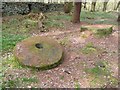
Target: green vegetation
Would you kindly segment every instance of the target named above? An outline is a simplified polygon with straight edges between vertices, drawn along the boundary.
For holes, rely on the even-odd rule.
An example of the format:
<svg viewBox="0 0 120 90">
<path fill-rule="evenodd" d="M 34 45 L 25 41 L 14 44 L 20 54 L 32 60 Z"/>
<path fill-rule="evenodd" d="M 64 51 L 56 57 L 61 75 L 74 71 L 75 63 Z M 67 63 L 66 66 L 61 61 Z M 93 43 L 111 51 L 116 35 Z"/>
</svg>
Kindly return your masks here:
<svg viewBox="0 0 120 90">
<path fill-rule="evenodd" d="M 17 18 L 12 18 L 10 19 L 2 24 L 2 37 L 0 37 L 0 41 L 2 41 L 2 48 L 0 50 L 4 51 L 8 52 L 6 51 L 11 51 L 16 44 L 18 42 L 29 36 L 29 31 L 30 33 L 32 29 L 36 28 L 37 24 L 38 21 L 33 20 L 28 18 L 22 18 L 21 20 Z M 81 16 L 81 21 L 83 21 L 87 22 L 91 24 L 115 24 L 115 22 L 113 21 L 106 20 L 109 19 L 116 19 L 117 17 L 117 15 L 115 15 L 111 12 L 112 13 L 100 12 L 91 12 L 93 13 L 86 11 L 82 11 Z M 71 16 L 63 13 L 58 13 L 52 14 L 51 12 L 50 16 L 48 13 L 47 19 L 44 22 L 45 26 L 48 27 L 53 27 L 64 28 L 65 25 L 64 24 L 62 21 L 67 20 L 65 21 L 69 21 L 71 20 Z M 111 29 L 109 33 L 105 33 L 109 31 L 105 30 L 107 29 L 103 30 L 100 29 L 96 34 L 98 36 L 100 35 L 101 36 L 105 35 L 106 36 L 111 33 Z"/>
<path fill-rule="evenodd" d="M 55 21 L 51 20 L 51 22 L 49 19 L 48 21 L 44 21 L 44 25 L 47 27 L 58 27 L 63 28 L 64 26 L 65 25 L 61 22 L 56 21 L 54 20 Z"/>
<path fill-rule="evenodd" d="M 66 46 L 69 42 L 68 38 L 66 37 L 59 41 L 59 42 L 61 45 Z"/>
<path fill-rule="evenodd" d="M 4 73 L 0 74 L 3 76 L 0 76 L 1 79 L 3 79 L 3 82 L 1 87 L 3 88 L 8 87 L 12 88 L 21 87 L 22 83 L 26 83 L 24 84 L 28 83 L 29 84 L 33 83 L 37 83 L 38 82 L 37 78 L 33 77 L 28 78 L 26 77 L 22 77 L 21 79 L 21 77 L 13 79 L 7 80 L 4 81 L 3 77 L 5 70 L 6 72 L 9 68 L 16 69 L 22 69 L 25 67 L 19 63 L 15 58 L 14 56 L 9 56 L 11 57 L 3 58 L 2 62 L 1 62 L 4 67 L 0 67 L 0 70 Z M 36 70 L 31 69 L 32 71 L 32 72 Z"/>
<path fill-rule="evenodd" d="M 29 18 L 20 19 L 14 18 L 10 18 L 7 22 L 3 22 L 2 29 L 2 37 L 0 37 L 0 42 L 2 45 L 0 44 L 0 51 L 3 51 L 3 54 L 5 51 L 5 53 L 9 51 L 12 52 L 13 49 L 16 44 L 22 40 L 30 36 L 31 36 L 32 31 L 33 29 L 35 33 L 38 21 L 37 20 L 33 20 Z M 90 86 L 92 87 L 96 87 L 96 88 L 100 86 L 101 87 L 105 85 L 105 83 L 108 83 L 109 85 L 116 86 L 118 83 L 118 79 L 114 77 L 110 71 L 110 67 L 106 61 L 101 61 L 101 60 L 96 62 L 94 67 L 86 67 L 88 66 L 84 63 L 79 64 L 85 66 L 85 71 L 90 78 L 88 78 L 90 81 Z M 82 22 L 86 22 L 89 24 L 109 24 L 116 25 L 119 24 L 115 21 L 117 17 L 116 13 L 110 12 L 96 12 L 82 11 L 81 14 L 81 20 Z M 55 14 L 55 15 L 52 13 L 46 17 L 49 17 L 43 22 L 46 27 L 49 28 L 53 27 L 58 28 L 62 28 L 62 30 L 65 26 L 64 21 L 66 21 L 70 22 L 71 18 L 71 16 L 67 14 L 61 13 Z M 7 80 L 4 81 L 2 86 L 0 86 L 1 87 L 9 87 L 13 88 L 16 87 L 20 87 L 23 85 L 34 83 L 37 83 L 38 81 L 39 80 L 35 77 L 29 77 L 31 78 L 25 77 L 20 77 L 18 78 Z M 20 70 L 20 69 L 24 69 L 22 65 L 13 57 L 15 56 L 6 57 L 8 58 L 3 58 L 3 62 L 2 63 L 3 67 L 0 67 L 0 71 L 2 72 L 9 70 L 9 68 Z M 90 29 L 96 37 L 105 37 L 111 34 L 112 32 L 112 26 L 108 31 L 108 28 L 101 28 L 101 29 L 81 27 L 81 31 L 89 30 Z M 96 47 L 92 42 L 88 42 L 81 50 L 81 51 L 78 49 L 80 53 L 86 54 L 87 55 L 96 54 L 96 52 L 99 52 L 99 47 Z M 69 44 L 69 39 L 67 38 L 63 38 L 58 42 L 62 45 L 65 46 Z M 77 89 L 81 88 L 78 82 L 79 81 L 75 82 L 75 88 Z M 35 75 L 36 71 L 33 67 L 33 69 L 31 69 L 31 73 L 34 73 Z M 0 78 L 1 80 L 4 76 L 3 72 L 1 75 L 0 73 Z M 83 38 L 87 38 L 87 35 L 83 34 L 82 36 Z M 62 80 L 66 77 L 63 76 L 60 76 L 61 81 Z M 10 72 L 6 73 L 9 74 L 9 73 Z M 118 65 L 119 66 L 120 68 L 120 65 Z M 26 69 L 28 69 L 27 67 Z M 14 75 L 13 77 L 15 77 Z M 104 78 L 105 77 L 107 78 Z M 110 83 L 112 84 L 109 84 Z M 101 85 L 98 85 L 99 84 Z"/>
<path fill-rule="evenodd" d="M 90 43 L 87 43 L 85 47 L 82 48 L 82 53 L 85 54 L 92 54 L 97 52 L 97 50 L 93 43 L 92 42 L 88 42 Z"/>
<path fill-rule="evenodd" d="M 81 21 L 86 22 L 89 24 L 108 24 L 117 25 L 117 22 L 115 21 L 117 18 L 117 14 L 112 12 L 109 13 L 105 12 L 100 12 L 102 11 L 96 12 L 91 12 L 83 10 L 82 9 L 81 16 L 80 17 Z M 57 14 L 56 16 L 56 11 L 53 15 L 51 12 L 50 16 L 48 13 L 48 19 L 47 17 L 48 21 L 47 19 L 48 23 L 50 20 L 51 23 L 54 22 L 55 19 L 55 23 L 56 22 L 60 21 L 59 22 L 62 20 L 71 21 L 71 17 L 72 19 L 71 15 L 66 14 L 62 13 L 57 13 Z"/>
<path fill-rule="evenodd" d="M 110 74 L 108 64 L 108 62 L 103 61 L 99 61 L 95 63 L 97 64 L 92 68 L 86 68 L 85 70 L 86 72 L 95 76 L 104 75 L 109 75 Z"/>
<path fill-rule="evenodd" d="M 113 27 L 112 26 L 102 27 L 103 28 L 96 27 L 92 26 L 94 27 L 90 26 L 81 26 L 80 32 L 81 31 L 82 32 L 88 30 L 92 31 L 95 36 L 100 37 L 105 37 L 110 35 L 111 33 L 112 35 Z"/>
<path fill-rule="evenodd" d="M 19 82 L 18 78 L 15 80 L 9 80 L 5 82 L 3 80 L 2 87 L 3 88 L 7 88 L 5 87 L 14 88 L 18 86 L 19 86 Z"/>
<path fill-rule="evenodd" d="M 83 38 L 87 38 L 88 36 L 88 35 L 84 33 L 80 36 Z"/>
<path fill-rule="evenodd" d="M 110 71 L 110 67 L 107 61 L 103 61 L 101 60 L 96 62 L 94 67 L 90 68 L 85 68 L 85 72 L 89 75 L 91 79 L 90 83 L 91 87 L 97 87 L 95 88 L 99 87 L 103 87 L 105 83 L 106 85 L 107 83 L 110 82 L 112 83 L 109 85 L 114 86 L 118 85 L 118 80 L 114 77 L 113 77 L 111 72 Z"/>
<path fill-rule="evenodd" d="M 3 52 L 6 51 L 11 51 L 18 42 L 26 38 L 27 36 L 17 34 L 17 35 L 12 34 L 8 34 L 3 32 L 2 44 L 2 48 Z"/>
<path fill-rule="evenodd" d="M 77 80 L 76 82 L 75 80 L 75 89 L 78 90 L 80 89 L 80 85 Z"/>
<path fill-rule="evenodd" d="M 54 12 L 55 13 L 47 14 L 49 15 L 45 14 L 47 15 L 47 19 L 43 22 L 46 27 L 51 27 L 64 28 L 65 26 L 63 22 L 64 20 L 69 21 L 71 20 L 71 16 L 66 14 L 63 14 L 62 12 L 62 14 Z M 57 15 L 56 16 L 56 14 L 57 14 Z"/>
<path fill-rule="evenodd" d="M 2 47 L 2 50 L 4 52 L 11 51 L 16 44 L 17 43 L 22 40 L 29 36 L 29 33 L 27 32 L 29 32 L 34 28 L 36 27 L 37 23 L 37 21 L 35 21 L 28 19 L 27 18 L 20 21 L 19 19 L 15 18 L 14 19 L 12 18 L 7 21 L 8 22 L 3 22 L 2 27 L 2 38 L 0 38 L 0 41 L 2 41 L 2 46 L 1 45 L 0 47 Z"/>
<path fill-rule="evenodd" d="M 70 21 L 71 20 L 71 16 L 63 13 L 57 13 L 57 16 L 56 13 L 51 13 L 53 14 L 48 15 L 48 20 L 65 20 Z"/>
<path fill-rule="evenodd" d="M 17 78 L 13 80 L 9 80 L 4 82 L 3 80 L 2 88 L 6 88 L 7 87 L 11 88 L 22 87 L 21 84 L 24 83 L 24 87 L 27 87 L 25 85 L 33 83 L 37 83 L 38 81 L 39 80 L 35 77 L 28 78 L 26 77 L 19 78 L 21 77 Z"/>
<path fill-rule="evenodd" d="M 11 57 L 7 57 L 5 60 L 3 57 L 3 60 L 2 65 L 6 67 L 12 67 L 14 70 L 14 68 L 21 69 L 24 67 L 16 60 L 14 56 L 9 56 Z"/>
<path fill-rule="evenodd" d="M 64 76 L 60 76 L 60 79 L 63 80 L 64 78 Z"/>
<path fill-rule="evenodd" d="M 112 27 L 109 28 L 97 29 L 94 34 L 98 37 L 102 37 L 109 36 L 112 32 L 113 28 L 112 30 Z"/>
<path fill-rule="evenodd" d="M 20 79 L 23 81 L 21 82 L 30 83 L 37 83 L 38 81 L 38 79 L 34 77 L 28 78 L 24 77 Z"/>
<path fill-rule="evenodd" d="M 117 14 L 112 12 L 108 13 L 109 12 L 102 12 L 100 11 L 96 12 L 92 12 L 84 11 L 84 9 L 81 13 L 81 21 L 88 22 L 86 23 L 93 24 L 108 24 L 117 25 L 117 22 L 115 21 L 117 18 Z"/>
<path fill-rule="evenodd" d="M 107 72 L 106 67 L 105 69 L 98 67 L 100 66 L 95 66 L 95 67 L 90 69 L 86 69 L 86 73 L 87 72 L 94 75 L 98 76 L 99 75 L 107 74 L 108 70 Z"/>
</svg>

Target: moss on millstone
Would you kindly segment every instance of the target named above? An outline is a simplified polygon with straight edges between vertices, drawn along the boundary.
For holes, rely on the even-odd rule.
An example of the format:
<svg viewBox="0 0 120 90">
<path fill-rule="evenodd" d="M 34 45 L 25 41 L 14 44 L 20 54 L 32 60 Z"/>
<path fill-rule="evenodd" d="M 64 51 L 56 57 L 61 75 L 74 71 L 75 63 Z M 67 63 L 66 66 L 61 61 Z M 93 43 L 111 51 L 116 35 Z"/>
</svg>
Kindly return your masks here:
<svg viewBox="0 0 120 90">
<path fill-rule="evenodd" d="M 18 43 L 14 49 L 14 55 L 20 63 L 26 66 L 34 68 L 43 69 L 41 70 L 45 69 L 49 69 L 55 67 L 59 65 L 62 59 L 63 55 L 62 47 L 55 41 L 49 38 L 45 37 L 35 36 L 36 37 L 31 37 L 24 40 Z"/>
<path fill-rule="evenodd" d="M 90 25 L 86 26 L 81 26 L 80 32 L 81 31 L 82 32 L 86 30 L 89 30 L 93 32 L 95 36 L 99 37 L 103 37 L 108 36 L 112 33 L 113 29 L 113 26 L 108 25 L 104 26 L 105 25 L 101 26 L 103 25 L 97 27 L 97 24 L 96 26 L 92 25 L 88 26 Z"/>
</svg>

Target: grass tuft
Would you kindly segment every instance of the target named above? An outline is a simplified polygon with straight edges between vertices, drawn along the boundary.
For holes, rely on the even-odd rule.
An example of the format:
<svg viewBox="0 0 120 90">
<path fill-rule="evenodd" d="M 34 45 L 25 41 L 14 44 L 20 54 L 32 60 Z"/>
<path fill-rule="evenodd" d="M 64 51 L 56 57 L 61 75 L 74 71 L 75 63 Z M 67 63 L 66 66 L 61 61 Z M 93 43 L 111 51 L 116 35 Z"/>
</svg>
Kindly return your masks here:
<svg viewBox="0 0 120 90">
<path fill-rule="evenodd" d="M 14 56 L 9 56 L 11 57 L 7 57 L 6 59 L 3 59 L 2 64 L 4 66 L 13 68 L 22 69 L 23 67 L 15 58 Z"/>
<path fill-rule="evenodd" d="M 88 43 L 87 43 L 85 47 L 82 48 L 82 53 L 85 54 L 92 54 L 96 52 L 97 52 L 96 48 L 92 42 Z"/>
<path fill-rule="evenodd" d="M 34 77 L 28 78 L 24 77 L 20 79 L 23 81 L 21 82 L 30 83 L 37 83 L 38 81 L 38 79 Z"/>
<path fill-rule="evenodd" d="M 100 61 L 96 62 L 94 67 L 92 68 L 86 68 L 85 70 L 86 72 L 95 76 L 105 75 L 109 75 L 110 74 L 109 70 L 108 63 L 104 61 Z"/>
</svg>

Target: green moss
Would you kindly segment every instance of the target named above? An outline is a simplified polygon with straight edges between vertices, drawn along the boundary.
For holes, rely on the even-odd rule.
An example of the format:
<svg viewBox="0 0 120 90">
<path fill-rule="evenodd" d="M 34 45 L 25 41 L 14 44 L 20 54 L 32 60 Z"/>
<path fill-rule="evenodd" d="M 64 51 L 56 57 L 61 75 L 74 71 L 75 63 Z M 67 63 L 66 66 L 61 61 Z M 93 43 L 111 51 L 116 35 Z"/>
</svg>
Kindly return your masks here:
<svg viewBox="0 0 120 90">
<path fill-rule="evenodd" d="M 8 64 L 12 65 L 13 68 L 17 68 L 21 69 L 26 68 L 27 69 L 31 69 L 33 73 L 34 72 L 35 74 L 35 71 L 44 70 L 46 70 L 51 69 L 56 67 L 63 62 L 64 57 L 64 53 L 62 53 L 62 56 L 60 60 L 52 64 L 40 66 L 41 67 L 36 67 L 32 66 L 24 65 L 23 64 L 19 62 L 18 58 L 14 57 L 13 58 L 10 62 L 6 61 L 7 62 L 3 62 L 3 65 L 7 65 L 5 64 L 10 65 Z"/>
<path fill-rule="evenodd" d="M 113 28 L 112 30 L 112 27 L 108 27 L 108 28 L 97 29 L 94 34 L 98 37 L 104 37 L 109 36 L 112 32 Z"/>
<path fill-rule="evenodd" d="M 108 63 L 104 61 L 100 61 L 96 62 L 94 67 L 92 68 L 86 68 L 85 70 L 86 72 L 95 76 L 99 76 L 104 75 L 106 76 L 110 74 Z"/>
<path fill-rule="evenodd" d="M 60 64 L 63 57 L 63 51 L 61 46 L 55 41 L 54 41 L 51 39 L 45 37 L 35 36 L 36 37 L 31 37 L 24 40 L 17 44 L 15 48 L 14 49 L 14 55 L 19 62 L 25 66 L 38 69 L 41 70 L 43 70 L 50 69 L 59 65 Z M 17 47 L 19 47 L 19 45 L 23 45 L 20 47 L 24 49 L 25 46 L 29 47 L 27 49 L 27 51 L 25 48 L 26 52 L 22 51 L 21 52 L 19 55 L 15 54 L 20 52 L 19 51 Z M 37 48 L 36 45 L 36 44 L 38 45 L 42 45 L 42 50 L 41 48 Z M 30 58 L 29 55 L 32 55 Z M 28 53 L 27 55 L 25 54 Z"/>
<path fill-rule="evenodd" d="M 81 36 L 82 38 L 86 38 L 89 37 L 85 34 L 82 34 Z"/>
<path fill-rule="evenodd" d="M 61 59 L 57 62 L 53 64 L 49 65 L 45 65 L 38 68 L 35 69 L 42 70 L 46 70 L 51 69 L 56 67 L 60 64 L 62 63 L 64 57 L 64 53 L 63 52 Z M 33 68 L 33 67 L 32 66 L 32 68 Z"/>
<path fill-rule="evenodd" d="M 84 26 L 81 26 L 80 32 L 81 31 L 82 32 L 88 30 L 88 28 Z"/>
<path fill-rule="evenodd" d="M 80 32 L 81 30 L 81 32 L 87 30 L 88 30 L 92 31 L 95 36 L 100 37 L 105 37 L 110 35 L 111 34 L 112 34 L 113 27 L 112 26 L 104 27 L 104 26 L 100 28 L 96 27 L 92 26 L 94 27 L 90 26 L 81 26 Z"/>
<path fill-rule="evenodd" d="M 85 47 L 81 48 L 83 49 L 81 50 L 83 54 L 92 54 L 97 52 L 97 50 L 95 46 L 94 46 L 92 42 L 88 43 L 87 43 Z"/>
</svg>

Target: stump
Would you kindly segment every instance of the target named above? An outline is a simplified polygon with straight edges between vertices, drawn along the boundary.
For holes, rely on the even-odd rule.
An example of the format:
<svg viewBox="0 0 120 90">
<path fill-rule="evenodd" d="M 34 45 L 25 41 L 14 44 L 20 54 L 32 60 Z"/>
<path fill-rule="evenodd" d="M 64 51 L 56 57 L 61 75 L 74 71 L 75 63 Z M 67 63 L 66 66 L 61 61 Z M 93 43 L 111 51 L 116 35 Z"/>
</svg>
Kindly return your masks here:
<svg viewBox="0 0 120 90">
<path fill-rule="evenodd" d="M 107 36 L 111 34 L 113 30 L 113 26 L 109 25 L 87 25 L 85 26 L 81 26 L 81 30 L 80 31 L 82 32 L 88 30 L 92 31 L 93 33 L 94 34 L 100 37 Z"/>
<path fill-rule="evenodd" d="M 49 69 L 57 66 L 61 62 L 63 53 L 62 47 L 55 41 L 51 39 L 46 37 L 34 36 L 35 37 L 31 37 L 24 40 L 20 42 L 15 46 L 14 50 L 13 54 L 14 52 L 14 55 L 19 62 L 23 65 L 30 67 L 42 69 Z"/>
</svg>

